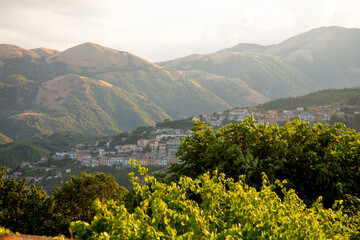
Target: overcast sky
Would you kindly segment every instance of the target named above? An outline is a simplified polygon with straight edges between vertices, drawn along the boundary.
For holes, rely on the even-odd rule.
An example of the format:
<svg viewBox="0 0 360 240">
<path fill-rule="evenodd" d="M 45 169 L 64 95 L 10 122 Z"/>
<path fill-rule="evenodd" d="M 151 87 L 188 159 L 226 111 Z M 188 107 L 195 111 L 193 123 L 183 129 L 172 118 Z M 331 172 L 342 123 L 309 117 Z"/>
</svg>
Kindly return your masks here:
<svg viewBox="0 0 360 240">
<path fill-rule="evenodd" d="M 41 0 L 0 0 L 0 43 L 14 44 L 24 48 L 46 47 L 62 51 L 73 46 L 86 42 L 92 42 L 119 50 L 127 51 L 151 61 L 158 61 L 167 60 L 195 53 L 211 53 L 224 48 L 231 47 L 239 43 L 256 43 L 266 45 L 278 43 L 292 36 L 323 26 L 340 26 L 354 28 L 360 28 L 360 0 L 223 0 L 219 1 L 211 0 Z"/>
</svg>

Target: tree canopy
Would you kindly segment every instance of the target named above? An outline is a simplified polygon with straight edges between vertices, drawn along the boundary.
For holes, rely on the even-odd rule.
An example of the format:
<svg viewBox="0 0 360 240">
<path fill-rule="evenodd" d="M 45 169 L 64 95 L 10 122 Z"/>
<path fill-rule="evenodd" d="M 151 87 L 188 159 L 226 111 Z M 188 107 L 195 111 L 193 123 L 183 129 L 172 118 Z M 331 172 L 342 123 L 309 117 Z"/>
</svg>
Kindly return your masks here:
<svg viewBox="0 0 360 240">
<path fill-rule="evenodd" d="M 4 182 L 3 178 L 5 175 L 5 169 L 3 166 L 0 170 L 0 226 L 7 228 L 14 232 L 19 232 L 27 234 L 50 235 L 57 235 L 56 232 L 55 217 L 53 214 L 54 204 L 53 197 L 48 198 L 46 193 L 41 188 L 37 188 L 35 185 L 31 185 L 28 190 L 25 186 L 27 179 L 16 180 L 18 179 L 9 179 Z"/>
<path fill-rule="evenodd" d="M 69 226 L 72 221 L 82 220 L 85 221 L 91 221 L 95 215 L 95 210 L 91 204 L 97 199 L 104 203 L 109 200 L 113 200 L 123 204 L 128 192 L 125 188 L 121 187 L 115 182 L 114 177 L 105 175 L 104 173 L 92 174 L 82 173 L 80 177 L 73 176 L 70 182 L 62 183 L 61 187 L 57 188 L 53 195 L 48 197 L 45 191 L 31 184 L 29 188 L 26 187 L 26 179 L 10 179 L 4 180 L 5 172 L 5 168 L 0 168 L 0 226 L 10 229 L 13 232 L 19 232 L 25 234 L 29 234 L 55 236 L 62 234 L 69 236 Z"/>
<path fill-rule="evenodd" d="M 261 176 L 264 171 L 273 184 L 276 179 L 287 180 L 286 187 L 295 189 L 296 193 L 309 204 L 315 201 L 321 195 L 327 207 L 331 207 L 335 200 L 351 197 L 348 194 L 360 198 L 360 189 L 359 185 L 360 179 L 360 134 L 340 123 L 331 128 L 325 124 L 317 123 L 311 127 L 308 122 L 303 122 L 299 120 L 295 120 L 282 127 L 276 125 L 257 124 L 253 118 L 249 118 L 240 124 L 230 124 L 225 127 L 214 131 L 204 123 L 197 122 L 192 130 L 196 133 L 184 139 L 177 154 L 181 160 L 180 164 L 171 165 L 169 172 L 173 174 L 169 179 L 175 180 L 184 175 L 194 178 L 206 172 L 217 170 L 224 173 L 229 177 L 236 179 L 241 175 L 246 175 L 246 183 L 259 189 L 262 181 Z"/>
<path fill-rule="evenodd" d="M 97 213 L 91 224 L 80 221 L 71 223 L 71 229 L 76 232 L 76 239 L 98 239 L 102 240 L 115 239 L 347 239 L 359 237 L 359 232 L 355 223 L 360 220 L 358 216 L 350 217 L 342 213 L 341 208 L 333 209 L 324 209 L 319 199 L 312 208 L 307 208 L 301 199 L 295 194 L 294 190 L 286 190 L 278 180 L 276 184 L 281 188 L 284 195 L 283 199 L 279 198 L 265 175 L 261 176 L 263 180 L 261 190 L 258 191 L 246 184 L 243 176 L 237 182 L 216 171 L 211 174 L 207 173 L 200 175 L 194 180 L 186 176 L 180 178 L 178 182 L 169 184 L 157 182 L 155 178 L 145 175 L 145 181 L 149 184 L 139 185 L 139 179 L 132 174 L 133 190 L 140 202 L 133 212 L 127 210 L 124 204 L 118 204 L 113 201 L 104 204 L 97 200 L 94 203 Z M 144 168 L 139 167 L 139 171 L 143 174 L 147 173 Z M 194 194 L 199 197 L 199 202 L 192 199 Z M 335 203 L 341 207 L 341 202 Z"/>
<path fill-rule="evenodd" d="M 62 183 L 62 186 L 56 189 L 53 194 L 55 202 L 55 210 L 58 214 L 61 222 L 59 225 L 63 227 L 62 232 L 66 232 L 70 222 L 73 221 L 80 220 L 90 222 L 95 215 L 95 211 L 91 204 L 97 199 L 103 202 L 111 199 L 120 202 L 124 201 L 128 191 L 124 187 L 120 187 L 113 176 L 105 175 L 104 173 L 90 174 L 83 172 L 80 177 L 73 176 L 69 182 Z"/>
</svg>

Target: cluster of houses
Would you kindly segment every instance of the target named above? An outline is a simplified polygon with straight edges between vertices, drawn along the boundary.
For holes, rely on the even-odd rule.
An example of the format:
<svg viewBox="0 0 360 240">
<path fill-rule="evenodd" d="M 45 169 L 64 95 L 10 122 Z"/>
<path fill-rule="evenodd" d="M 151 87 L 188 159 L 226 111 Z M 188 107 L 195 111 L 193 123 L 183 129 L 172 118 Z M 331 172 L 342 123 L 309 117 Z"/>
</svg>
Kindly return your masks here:
<svg viewBox="0 0 360 240">
<path fill-rule="evenodd" d="M 210 126 L 215 127 L 224 127 L 226 123 L 233 122 L 237 122 L 244 121 L 247 117 L 252 116 L 256 119 L 258 124 L 268 124 L 288 122 L 294 119 L 298 118 L 303 121 L 314 122 L 329 122 L 331 114 L 337 113 L 340 115 L 345 114 L 339 111 L 341 107 L 338 105 L 326 105 L 328 106 L 312 107 L 307 107 L 306 110 L 304 108 L 300 107 L 290 110 L 283 110 L 281 113 L 276 110 L 268 110 L 267 113 L 254 108 L 235 108 L 229 111 L 227 111 L 210 114 L 194 116 L 193 121 L 197 120 L 204 121 Z"/>
<path fill-rule="evenodd" d="M 176 154 L 182 138 L 192 134 L 192 131 L 187 131 L 176 129 L 167 128 L 165 129 L 156 129 L 152 134 L 156 136 L 155 138 L 147 139 L 146 138 L 138 139 L 136 144 L 128 144 L 111 146 L 111 140 L 103 147 L 96 148 L 96 154 L 94 154 L 94 149 L 88 149 L 84 150 L 74 149 L 68 152 L 57 153 L 52 157 L 55 159 L 71 158 L 83 165 L 88 167 L 107 166 L 113 166 L 116 168 L 123 168 L 129 166 L 129 159 L 134 159 L 142 164 L 142 166 L 156 165 L 165 167 L 171 164 L 179 162 Z"/>
<path fill-rule="evenodd" d="M 171 164 L 179 162 L 178 158 L 176 154 L 183 138 L 193 134 L 191 130 L 176 129 L 170 128 L 155 128 L 150 134 L 151 138 L 146 138 L 138 139 L 136 144 L 113 145 L 109 139 L 105 147 L 99 147 L 96 145 L 87 146 L 81 145 L 67 152 L 57 152 L 52 156 L 55 160 L 58 159 L 70 158 L 75 160 L 80 164 L 88 167 L 109 166 L 119 169 L 129 166 L 129 160 L 134 159 L 143 166 L 148 166 L 153 165 L 166 167 Z M 342 115 L 339 105 L 328 105 L 328 106 L 301 108 L 301 107 L 291 110 L 285 110 L 281 112 L 274 110 L 263 111 L 253 108 L 235 108 L 231 110 L 217 113 L 194 116 L 191 121 L 200 120 L 215 128 L 220 127 L 225 127 L 227 123 L 244 121 L 246 117 L 253 116 L 257 121 L 257 123 L 264 123 L 269 124 L 287 122 L 293 119 L 299 118 L 304 121 L 313 122 L 328 122 L 332 114 L 336 113 Z M 38 163 L 23 162 L 20 167 L 41 168 L 48 173 L 45 179 L 56 178 L 60 178 L 65 174 L 70 173 L 72 169 L 67 169 L 60 171 L 58 167 L 54 165 L 46 167 L 41 167 L 37 166 L 39 163 L 47 161 L 47 157 L 43 157 Z M 8 173 L 5 178 L 13 178 L 23 177 L 21 171 L 17 171 L 13 172 L 11 169 L 7 169 Z M 44 180 L 39 178 L 27 177 L 30 180 L 39 181 Z"/>
<path fill-rule="evenodd" d="M 15 171 L 14 172 L 12 168 L 6 168 L 6 170 L 7 174 L 5 175 L 3 179 L 5 180 L 13 178 L 23 178 L 23 172 L 20 170 L 26 168 L 31 168 L 39 170 L 43 170 L 44 172 L 49 174 L 44 174 L 44 176 L 25 176 L 28 182 L 32 181 L 36 183 L 43 180 L 47 180 L 56 178 L 60 178 L 63 176 L 63 172 L 59 169 L 59 167 L 55 165 L 51 165 L 47 167 L 45 167 L 37 166 L 41 163 L 48 161 L 48 157 L 47 156 L 43 156 L 40 160 L 40 161 L 34 163 L 28 162 L 22 162 L 20 165 L 20 169 L 19 171 Z M 71 172 L 70 168 L 66 169 L 65 170 L 64 174 L 67 174 Z"/>
<path fill-rule="evenodd" d="M 68 157 L 78 161 L 82 165 L 89 167 L 106 166 L 113 166 L 117 168 L 122 168 L 128 166 L 130 159 L 136 159 L 137 162 L 141 162 L 142 166 L 156 165 L 165 167 L 173 163 L 177 163 L 179 159 L 175 156 L 182 139 L 194 133 L 190 130 L 168 128 L 156 128 L 151 134 L 154 138 L 148 139 L 144 138 L 138 139 L 136 144 L 128 144 L 120 145 L 110 148 L 111 140 L 107 142 L 106 147 L 95 148 L 96 154 L 94 154 L 94 149 L 81 150 L 75 149 L 69 152 L 57 153 L 52 157 L 56 159 Z M 339 113 L 340 106 L 336 105 L 329 105 L 320 107 L 308 107 L 306 110 L 300 107 L 292 110 L 285 110 L 280 113 L 275 110 L 270 110 L 263 112 L 254 108 L 237 108 L 227 111 L 210 114 L 194 116 L 192 119 L 194 121 L 199 120 L 204 121 L 209 125 L 213 127 L 223 127 L 230 122 L 239 122 L 244 121 L 246 117 L 253 116 L 257 121 L 257 123 L 264 123 L 268 124 L 286 122 L 299 117 L 302 121 L 317 122 L 324 122 L 329 121 L 331 115 L 336 112 Z"/>
</svg>

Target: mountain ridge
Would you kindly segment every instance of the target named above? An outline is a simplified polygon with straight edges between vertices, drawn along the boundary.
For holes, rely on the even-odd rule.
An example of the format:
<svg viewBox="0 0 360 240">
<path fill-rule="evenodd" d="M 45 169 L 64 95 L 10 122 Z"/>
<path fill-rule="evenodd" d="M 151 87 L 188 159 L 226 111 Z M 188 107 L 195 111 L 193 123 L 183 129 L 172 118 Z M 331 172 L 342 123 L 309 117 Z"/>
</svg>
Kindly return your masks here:
<svg viewBox="0 0 360 240">
<path fill-rule="evenodd" d="M 197 114 L 215 112 L 236 107 L 254 106 L 272 99 L 303 95 L 323 88 L 360 87 L 360 29 L 350 29 L 338 27 L 327 27 L 306 32 L 285 40 L 278 44 L 266 46 L 250 43 L 244 43 L 209 54 L 195 54 L 159 63 L 153 63 L 125 51 L 121 51 L 89 42 L 78 45 L 61 52 L 53 49 L 39 48 L 28 50 L 11 44 L 0 44 L 0 131 L 15 140 L 44 133 L 49 134 L 55 131 L 78 131 L 98 134 L 131 130 L 141 125 L 147 124 L 152 125 L 167 118 L 178 119 Z"/>
<path fill-rule="evenodd" d="M 94 134 L 106 134 L 132 130 L 141 125 L 152 125 L 165 119 L 181 118 L 201 112 L 213 112 L 233 107 L 229 103 L 195 81 L 188 75 L 180 71 L 170 71 L 129 53 L 115 50 L 92 43 L 85 43 L 61 52 L 46 50 L 42 57 L 29 50 L 31 58 L 18 54 L 16 58 L 0 58 L 3 64 L 0 68 L 0 98 L 1 106 L 0 111 L 1 131 L 12 138 L 18 140 L 34 135 L 49 134 L 58 131 L 71 131 L 88 132 Z M 261 102 L 256 100 L 253 104 Z"/>
</svg>

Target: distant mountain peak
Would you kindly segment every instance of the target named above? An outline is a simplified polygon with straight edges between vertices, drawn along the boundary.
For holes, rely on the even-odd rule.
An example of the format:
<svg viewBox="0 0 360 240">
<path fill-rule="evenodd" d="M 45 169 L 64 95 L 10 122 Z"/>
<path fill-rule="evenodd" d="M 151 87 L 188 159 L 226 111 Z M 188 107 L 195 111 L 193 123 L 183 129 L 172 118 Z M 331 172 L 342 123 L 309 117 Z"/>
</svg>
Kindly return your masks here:
<svg viewBox="0 0 360 240">
<path fill-rule="evenodd" d="M 259 44 L 249 43 L 240 43 L 235 46 L 230 48 L 226 48 L 219 51 L 217 52 L 258 52 L 263 50 L 268 47 Z"/>
<path fill-rule="evenodd" d="M 72 47 L 64 51 L 51 56 L 46 60 L 49 62 L 59 61 L 67 64 L 80 67 L 93 68 L 101 68 L 105 66 L 114 66 L 122 68 L 131 65 L 141 66 L 142 65 L 154 65 L 141 58 L 124 51 L 120 51 L 106 47 L 91 42 L 87 42 L 82 44 Z"/>
<path fill-rule="evenodd" d="M 359 29 L 353 29 L 336 26 L 329 27 L 325 27 L 315 28 L 309 31 L 297 35 L 285 40 L 280 43 L 269 48 L 264 51 L 265 53 L 278 56 L 282 58 L 289 56 L 292 61 L 294 56 L 296 57 L 299 55 L 308 55 L 309 50 L 315 49 L 317 50 L 325 50 L 329 42 L 343 41 L 346 38 L 350 41 L 360 40 L 360 33 Z"/>
<path fill-rule="evenodd" d="M 25 57 L 36 58 L 40 58 L 41 56 L 35 52 L 13 45 L 9 44 L 0 44 L 0 59 L 3 58 L 16 58 Z"/>
<path fill-rule="evenodd" d="M 47 57 L 57 53 L 59 53 L 59 51 L 58 50 L 50 49 L 41 47 L 39 48 L 31 49 L 31 51 L 36 53 L 43 57 Z"/>
</svg>

